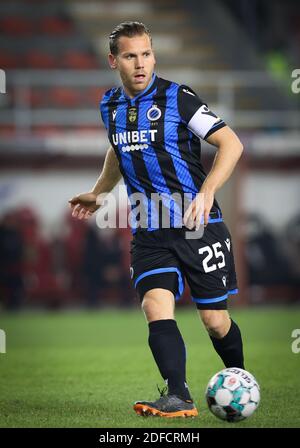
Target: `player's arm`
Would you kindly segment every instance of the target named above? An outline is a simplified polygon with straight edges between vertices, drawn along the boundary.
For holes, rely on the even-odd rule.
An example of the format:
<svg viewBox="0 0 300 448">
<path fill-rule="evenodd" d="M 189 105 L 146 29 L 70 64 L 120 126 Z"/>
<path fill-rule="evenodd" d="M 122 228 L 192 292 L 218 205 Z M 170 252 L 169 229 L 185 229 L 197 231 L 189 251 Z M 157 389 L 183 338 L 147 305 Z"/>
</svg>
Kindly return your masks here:
<svg viewBox="0 0 300 448">
<path fill-rule="evenodd" d="M 209 214 L 214 202 L 214 196 L 216 192 L 226 181 L 230 176 L 243 151 L 243 146 L 236 134 L 225 124 L 223 120 L 210 111 L 205 103 L 187 86 L 180 86 L 178 94 L 178 108 L 181 116 L 189 130 L 193 132 L 196 136 L 205 140 L 218 148 L 213 165 L 199 193 L 190 205 L 185 213 L 184 220 L 185 225 L 189 228 L 199 228 L 201 218 L 204 214 L 204 224 L 208 225 Z"/>
<path fill-rule="evenodd" d="M 233 130 L 229 127 L 225 126 L 215 132 L 208 137 L 207 137 L 206 141 L 218 148 L 215 157 L 212 167 L 205 180 L 199 192 L 204 194 L 204 224 L 208 224 L 209 214 L 213 204 L 215 194 L 230 177 L 243 151 L 243 146 L 240 140 Z"/>
<path fill-rule="evenodd" d="M 214 202 L 214 198 L 215 194 L 229 178 L 233 171 L 243 151 L 243 145 L 233 130 L 229 126 L 224 126 L 207 137 L 206 141 L 218 148 L 214 160 L 212 167 L 205 180 L 201 188 L 199 193 L 189 207 L 186 212 L 184 219 L 185 225 L 189 228 L 193 228 L 194 226 L 199 229 L 201 217 L 204 216 L 204 225 L 208 225 L 209 215 Z"/>
<path fill-rule="evenodd" d="M 102 171 L 94 186 L 91 191 L 84 193 L 78 195 L 69 200 L 70 207 L 72 208 L 72 216 L 81 219 L 86 219 L 92 215 L 101 205 L 101 201 L 99 201 L 99 195 L 101 195 L 110 192 L 119 181 L 122 176 L 120 172 L 117 158 L 112 147 L 109 147 L 105 159 Z M 103 195 L 102 200 L 105 199 Z"/>
</svg>

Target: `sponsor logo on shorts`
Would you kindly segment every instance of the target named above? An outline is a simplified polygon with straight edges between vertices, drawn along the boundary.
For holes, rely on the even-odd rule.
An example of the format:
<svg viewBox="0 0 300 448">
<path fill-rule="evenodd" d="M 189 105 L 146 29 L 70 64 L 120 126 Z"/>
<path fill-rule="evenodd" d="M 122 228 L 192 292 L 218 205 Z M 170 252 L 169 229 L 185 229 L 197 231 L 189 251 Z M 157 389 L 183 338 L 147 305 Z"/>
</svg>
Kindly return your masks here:
<svg viewBox="0 0 300 448">
<path fill-rule="evenodd" d="M 230 247 L 231 245 L 230 240 L 228 237 L 225 241 L 225 243 L 229 252 L 230 252 Z"/>
</svg>

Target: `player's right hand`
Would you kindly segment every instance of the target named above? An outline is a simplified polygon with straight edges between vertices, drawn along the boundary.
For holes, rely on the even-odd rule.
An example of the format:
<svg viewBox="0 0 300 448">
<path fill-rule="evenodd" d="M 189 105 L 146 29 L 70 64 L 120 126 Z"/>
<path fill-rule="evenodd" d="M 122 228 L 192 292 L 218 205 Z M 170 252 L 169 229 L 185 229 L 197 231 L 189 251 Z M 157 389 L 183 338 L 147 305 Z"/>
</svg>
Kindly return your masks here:
<svg viewBox="0 0 300 448">
<path fill-rule="evenodd" d="M 81 219 L 87 219 L 101 206 L 97 202 L 97 195 L 91 192 L 82 193 L 74 197 L 68 201 L 69 205 L 72 210 L 72 216 Z"/>
</svg>

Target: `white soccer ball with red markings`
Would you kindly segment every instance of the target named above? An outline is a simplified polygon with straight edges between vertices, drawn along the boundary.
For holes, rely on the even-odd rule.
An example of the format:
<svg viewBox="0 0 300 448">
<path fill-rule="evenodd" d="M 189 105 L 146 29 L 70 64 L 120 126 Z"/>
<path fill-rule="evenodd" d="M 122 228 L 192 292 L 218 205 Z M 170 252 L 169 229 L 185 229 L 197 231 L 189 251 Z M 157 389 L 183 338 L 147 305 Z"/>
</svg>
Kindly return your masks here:
<svg viewBox="0 0 300 448">
<path fill-rule="evenodd" d="M 258 407 L 260 399 L 260 388 L 257 381 L 251 373 L 239 368 L 226 368 L 214 375 L 209 382 L 206 389 L 206 398 L 209 409 L 216 417 L 229 422 L 235 422 L 243 420 L 251 416 Z"/>
</svg>

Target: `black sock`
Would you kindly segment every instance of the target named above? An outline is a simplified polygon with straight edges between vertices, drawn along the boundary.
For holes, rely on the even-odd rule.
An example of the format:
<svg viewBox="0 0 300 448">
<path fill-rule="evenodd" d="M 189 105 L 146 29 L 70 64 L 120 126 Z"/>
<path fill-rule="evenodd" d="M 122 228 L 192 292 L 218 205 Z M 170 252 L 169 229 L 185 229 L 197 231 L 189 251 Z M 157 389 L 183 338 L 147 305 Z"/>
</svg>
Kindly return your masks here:
<svg viewBox="0 0 300 448">
<path fill-rule="evenodd" d="M 186 400 L 191 400 L 188 388 L 186 382 L 186 354 L 184 342 L 175 320 L 169 319 L 164 320 L 158 320 L 149 323 L 149 337 L 148 342 L 157 365 L 161 374 L 165 381 L 167 380 L 169 394 L 174 394 L 179 396 Z"/>
<path fill-rule="evenodd" d="M 214 347 L 217 352 L 223 361 L 226 367 L 238 367 L 244 369 L 243 344 L 240 330 L 237 324 L 231 319 L 231 326 L 227 334 L 223 338 L 219 339 L 210 336 Z"/>
</svg>

